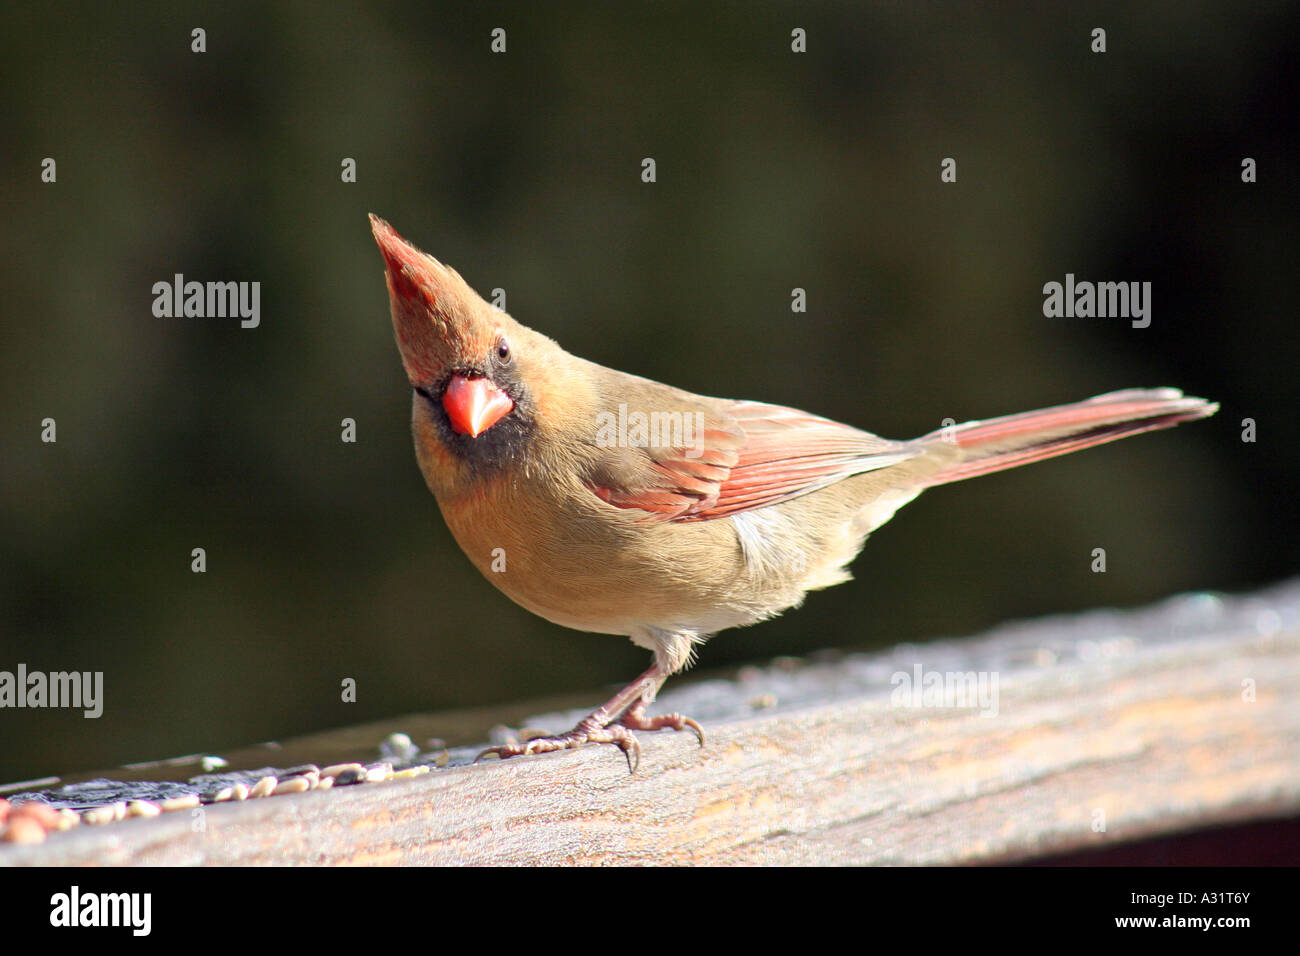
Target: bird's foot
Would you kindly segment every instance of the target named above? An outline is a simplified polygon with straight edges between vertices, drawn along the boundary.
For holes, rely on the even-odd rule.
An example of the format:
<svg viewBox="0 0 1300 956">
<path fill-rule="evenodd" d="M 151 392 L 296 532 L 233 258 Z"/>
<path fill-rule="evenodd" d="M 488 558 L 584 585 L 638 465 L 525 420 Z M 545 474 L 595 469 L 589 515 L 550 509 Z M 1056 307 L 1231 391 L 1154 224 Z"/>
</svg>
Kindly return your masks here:
<svg viewBox="0 0 1300 956">
<path fill-rule="evenodd" d="M 653 717 L 644 716 L 645 703 L 639 702 L 631 706 L 618 720 L 608 720 L 600 710 L 586 718 L 567 733 L 555 736 L 538 736 L 524 741 L 489 747 L 476 756 L 476 761 L 488 755 L 495 755 L 503 759 L 516 756 L 550 752 L 578 747 L 587 743 L 611 743 L 620 747 L 626 756 L 631 773 L 639 766 L 641 748 L 632 730 L 652 731 L 667 728 L 678 730 L 689 728 L 695 732 L 702 747 L 705 735 L 700 724 L 694 720 L 677 713 Z"/>
<path fill-rule="evenodd" d="M 703 727 L 696 721 L 679 713 L 650 717 L 645 716 L 645 702 L 639 702 L 632 705 L 619 719 L 618 724 L 630 730 L 654 731 L 666 728 L 679 731 L 689 728 L 695 733 L 701 747 L 706 742 Z"/>
<path fill-rule="evenodd" d="M 627 756 L 630 768 L 634 771 L 639 760 L 640 748 L 631 730 L 617 723 L 606 725 L 601 723 L 598 714 L 593 714 L 579 723 L 567 733 L 554 736 L 537 736 L 527 740 L 489 747 L 477 755 L 476 761 L 488 755 L 495 755 L 503 759 L 518 756 L 550 752 L 578 747 L 587 743 L 612 743 L 620 747 Z"/>
</svg>

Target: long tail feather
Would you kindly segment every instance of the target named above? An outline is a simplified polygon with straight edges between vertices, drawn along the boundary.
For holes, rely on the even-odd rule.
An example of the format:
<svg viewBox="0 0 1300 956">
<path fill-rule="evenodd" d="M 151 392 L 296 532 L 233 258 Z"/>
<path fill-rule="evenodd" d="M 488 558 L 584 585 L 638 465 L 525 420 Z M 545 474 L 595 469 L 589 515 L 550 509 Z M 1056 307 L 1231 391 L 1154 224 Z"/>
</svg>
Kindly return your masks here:
<svg viewBox="0 0 1300 956">
<path fill-rule="evenodd" d="M 1178 389 L 1164 388 L 1147 390 L 1136 389 L 1113 392 L 1076 403 L 950 427 L 927 435 L 921 441 L 952 441 L 963 451 L 963 459 L 927 478 L 926 486 L 950 483 L 1050 458 L 1144 432 L 1165 428 L 1213 415 L 1219 406 L 1200 398 L 1186 397 Z"/>
</svg>

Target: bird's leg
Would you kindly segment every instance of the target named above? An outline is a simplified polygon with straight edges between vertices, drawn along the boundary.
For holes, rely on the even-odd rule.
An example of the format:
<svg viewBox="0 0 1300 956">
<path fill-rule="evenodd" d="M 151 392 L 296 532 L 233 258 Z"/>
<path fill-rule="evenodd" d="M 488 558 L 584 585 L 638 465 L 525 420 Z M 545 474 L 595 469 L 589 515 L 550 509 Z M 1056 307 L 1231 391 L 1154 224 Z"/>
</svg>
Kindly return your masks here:
<svg viewBox="0 0 1300 956">
<path fill-rule="evenodd" d="M 490 747 L 481 752 L 475 760 L 492 753 L 504 758 L 528 754 L 541 753 L 577 747 L 585 743 L 615 743 L 626 753 L 630 769 L 635 773 L 640 757 L 640 746 L 631 730 L 658 730 L 666 727 L 676 730 L 692 728 L 703 746 L 704 734 L 700 725 L 693 719 L 677 714 L 648 718 L 644 712 L 647 704 L 652 701 L 669 674 L 657 663 L 564 734 L 551 737 L 537 737 L 524 742 Z"/>
</svg>

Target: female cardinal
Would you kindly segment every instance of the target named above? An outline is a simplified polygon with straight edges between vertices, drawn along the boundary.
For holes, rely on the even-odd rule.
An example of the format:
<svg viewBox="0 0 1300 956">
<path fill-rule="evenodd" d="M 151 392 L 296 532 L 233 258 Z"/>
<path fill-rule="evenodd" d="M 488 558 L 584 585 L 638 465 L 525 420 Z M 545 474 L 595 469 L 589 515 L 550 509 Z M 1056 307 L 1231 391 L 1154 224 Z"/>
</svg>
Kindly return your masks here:
<svg viewBox="0 0 1300 956">
<path fill-rule="evenodd" d="M 1218 406 L 1169 388 L 1112 392 L 1082 402 L 945 428 L 910 441 L 891 441 L 807 412 L 761 403 L 705 397 L 584 361 L 487 303 L 453 270 L 407 243 L 387 222 L 371 215 L 372 231 L 383 256 L 396 340 L 413 394 L 413 430 L 418 465 L 455 539 L 480 571 L 517 604 L 555 623 L 583 631 L 620 635 L 653 652 L 653 666 L 567 733 L 488 749 L 502 757 L 556 750 L 591 742 L 618 744 L 635 770 L 640 750 L 632 731 L 690 727 L 704 741 L 701 725 L 679 714 L 649 717 L 644 712 L 667 677 L 689 663 L 695 646 L 717 631 L 763 620 L 799 604 L 807 591 L 841 583 L 867 535 L 928 487 L 1005 469 L 1214 414 Z"/>
</svg>

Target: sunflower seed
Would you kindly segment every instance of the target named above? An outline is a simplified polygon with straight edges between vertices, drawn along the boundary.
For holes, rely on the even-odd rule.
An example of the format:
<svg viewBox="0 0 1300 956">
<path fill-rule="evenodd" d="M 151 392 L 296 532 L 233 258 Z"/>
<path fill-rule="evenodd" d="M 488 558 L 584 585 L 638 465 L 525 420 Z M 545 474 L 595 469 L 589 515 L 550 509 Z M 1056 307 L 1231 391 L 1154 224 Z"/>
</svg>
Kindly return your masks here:
<svg viewBox="0 0 1300 956">
<path fill-rule="evenodd" d="M 364 772 L 365 768 L 359 763 L 342 763 L 328 766 L 320 771 L 321 777 L 328 777 L 332 778 L 337 777 L 348 771 L 359 772 Z"/>
<path fill-rule="evenodd" d="M 409 779 L 429 772 L 429 768 L 426 764 L 394 772 L 390 778 L 395 780 L 402 779 Z"/>
<path fill-rule="evenodd" d="M 15 805 L 10 812 L 10 819 L 25 818 L 31 819 L 47 830 L 54 827 L 58 819 L 58 811 L 47 804 L 35 801 Z"/>
<path fill-rule="evenodd" d="M 115 818 L 115 811 L 113 805 L 106 805 L 89 809 L 81 814 L 83 823 L 90 825 L 103 825 L 113 822 Z"/>
<path fill-rule="evenodd" d="M 35 844 L 44 842 L 46 835 L 46 830 L 34 817 L 14 815 L 9 819 L 9 823 L 0 834 L 0 840 L 20 844 Z"/>
<path fill-rule="evenodd" d="M 193 808 L 199 806 L 200 799 L 198 794 L 189 794 L 181 796 L 173 797 L 162 801 L 159 806 L 163 812 L 169 812 Z"/>
<path fill-rule="evenodd" d="M 273 795 L 279 795 L 304 792 L 311 789 L 311 783 L 306 777 L 292 777 L 275 783 L 273 791 Z"/>
<path fill-rule="evenodd" d="M 55 828 L 60 831 L 66 831 L 81 824 L 81 817 L 76 811 L 66 808 L 58 810 L 59 818 Z"/>
</svg>

